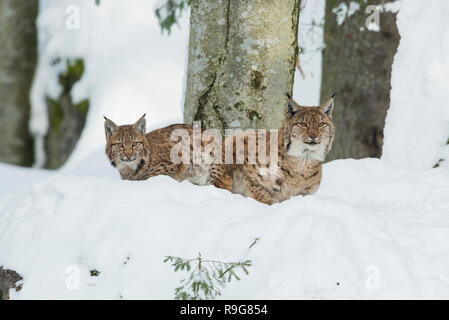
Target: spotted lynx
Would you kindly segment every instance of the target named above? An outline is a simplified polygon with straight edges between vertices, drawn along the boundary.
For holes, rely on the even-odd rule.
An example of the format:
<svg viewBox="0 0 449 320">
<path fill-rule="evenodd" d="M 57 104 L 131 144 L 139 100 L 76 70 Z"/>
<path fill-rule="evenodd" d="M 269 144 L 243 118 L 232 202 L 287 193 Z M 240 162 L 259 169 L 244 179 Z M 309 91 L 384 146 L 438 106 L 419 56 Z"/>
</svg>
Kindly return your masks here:
<svg viewBox="0 0 449 320">
<path fill-rule="evenodd" d="M 186 133 L 193 138 L 192 131 L 193 129 L 191 125 L 177 124 L 172 125 L 146 133 L 146 121 L 144 115 L 135 124 L 118 126 L 111 120 L 105 117 L 106 153 L 112 165 L 117 168 L 123 180 L 144 180 L 159 175 L 166 175 L 171 177 L 178 181 L 187 180 L 195 184 L 200 185 L 212 184 L 218 187 L 230 190 L 232 186 L 232 181 L 229 176 L 222 172 L 221 168 L 213 168 L 209 165 L 204 164 L 178 163 L 173 162 L 171 153 L 173 148 L 180 143 L 171 139 L 172 131 L 179 130 Z M 189 143 L 183 145 L 184 147 L 192 149 L 192 139 Z"/>
<path fill-rule="evenodd" d="M 232 171 L 233 185 L 232 192 L 253 198 L 269 205 L 283 201 L 293 196 L 313 194 L 319 187 L 322 175 L 322 164 L 326 155 L 331 148 L 334 137 L 334 128 L 332 120 L 332 113 L 335 93 L 329 100 L 319 107 L 309 107 L 301 106 L 289 97 L 286 120 L 282 128 L 278 131 L 277 142 L 277 162 L 269 164 L 249 164 L 247 160 L 251 154 L 249 150 L 245 148 L 245 164 L 232 165 Z M 271 134 L 267 133 L 261 140 L 267 143 L 267 155 L 270 148 Z M 251 137 L 247 135 L 242 138 L 247 140 Z M 230 139 L 238 139 L 243 137 L 236 136 Z M 261 133 L 253 133 L 257 136 Z"/>
</svg>

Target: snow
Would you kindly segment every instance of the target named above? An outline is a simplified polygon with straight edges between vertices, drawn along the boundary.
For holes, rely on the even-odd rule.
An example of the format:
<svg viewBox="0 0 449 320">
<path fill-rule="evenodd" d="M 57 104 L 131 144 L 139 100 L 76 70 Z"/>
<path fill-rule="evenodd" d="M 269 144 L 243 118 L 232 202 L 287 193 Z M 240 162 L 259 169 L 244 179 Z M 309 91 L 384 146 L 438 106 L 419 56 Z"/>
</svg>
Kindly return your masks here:
<svg viewBox="0 0 449 320">
<path fill-rule="evenodd" d="M 384 12 L 398 13 L 400 9 L 401 5 L 401 0 L 397 0 L 391 2 L 380 4 L 382 5 L 377 5 L 376 7 L 379 11 Z"/>
<path fill-rule="evenodd" d="M 387 115 L 384 133 L 383 159 L 397 165 L 405 166 L 411 168 L 431 168 L 441 159 L 449 159 L 449 109 L 448 105 L 449 97 L 449 22 L 447 18 L 449 14 L 449 2 L 442 0 L 438 0 L 429 5 L 422 1 L 416 0 L 410 0 L 402 3 L 397 19 L 398 28 L 401 36 L 400 44 L 393 63 L 392 76 L 391 104 Z"/>
<path fill-rule="evenodd" d="M 449 173 L 442 168 L 414 171 L 389 165 L 384 161 L 372 159 L 335 161 L 325 165 L 322 186 L 314 196 L 296 198 L 270 207 L 210 186 L 198 187 L 185 182 L 179 183 L 167 177 L 159 177 L 141 182 L 121 181 L 115 171 L 108 167 L 104 154 L 98 154 L 88 160 L 104 164 L 96 176 L 79 171 L 53 174 L 20 192 L 0 197 L 0 260 L 2 264 L 19 272 L 24 278 L 22 292 L 11 294 L 14 299 L 40 298 L 45 299 L 100 299 L 137 298 L 172 299 L 176 285 L 186 274 L 173 273 L 171 266 L 162 262 L 166 254 L 194 259 L 200 251 L 204 258 L 225 261 L 253 260 L 249 276 L 243 276 L 241 281 L 229 284 L 222 297 L 231 299 L 364 298 L 440 298 L 449 296 L 449 198 Z M 70 282 L 75 273 L 79 278 L 79 289 Z M 99 277 L 90 277 L 89 272 L 94 269 L 100 271 Z M 256 238 L 261 239 L 249 249 Z"/>
<path fill-rule="evenodd" d="M 22 191 L 27 188 L 31 185 L 53 174 L 51 171 L 43 170 L 35 170 L 27 168 L 24 168 L 2 163 L 0 163 L 0 178 L 0 196 L 5 194 L 18 192 Z"/>
<path fill-rule="evenodd" d="M 299 196 L 279 204 L 268 206 L 211 186 L 199 187 L 186 182 L 179 183 L 163 176 L 140 182 L 122 181 L 105 156 L 102 113 L 123 123 L 135 120 L 148 110 L 150 127 L 158 127 L 181 118 L 180 109 L 186 40 L 184 24 L 169 37 L 162 37 L 152 14 L 154 2 L 134 1 L 129 6 L 118 6 L 116 2 L 101 1 L 100 7 L 92 6 L 93 1 L 80 1 L 80 29 L 68 31 L 58 25 L 58 13 L 64 15 L 67 2 L 45 0 L 42 5 L 40 21 L 42 41 L 39 71 L 33 92 L 57 94 L 58 85 L 50 82 L 58 65 L 48 66 L 53 56 L 72 54 L 64 51 L 66 38 L 73 42 L 73 51 L 86 59 L 86 74 L 77 90 L 77 98 L 89 96 L 92 106 L 85 132 L 69 164 L 57 172 L 0 165 L 0 264 L 23 275 L 23 290 L 9 293 L 13 299 L 173 299 L 174 291 L 186 274 L 173 272 L 172 266 L 162 263 L 166 254 L 195 259 L 200 251 L 203 258 L 224 261 L 252 260 L 253 264 L 239 282 L 231 282 L 223 292 L 224 299 L 384 299 L 449 298 L 449 169 L 445 161 L 436 170 L 431 167 L 441 158 L 448 158 L 449 118 L 448 109 L 449 23 L 446 18 L 449 12 L 449 2 L 435 0 L 435 7 L 418 0 L 403 1 L 397 18 L 402 39 L 393 66 L 391 105 L 386 124 L 383 159 L 339 160 L 324 164 L 322 185 L 316 194 L 305 197 Z M 100 272 L 96 278 L 89 275 L 92 269 Z"/>
<path fill-rule="evenodd" d="M 360 10 L 360 4 L 356 2 L 352 1 L 351 1 L 349 5 L 349 6 L 345 3 L 341 3 L 336 7 L 332 9 L 332 11 L 337 17 L 337 23 L 339 26 L 343 24 L 346 18 L 350 17 L 351 16 L 356 12 Z"/>
</svg>

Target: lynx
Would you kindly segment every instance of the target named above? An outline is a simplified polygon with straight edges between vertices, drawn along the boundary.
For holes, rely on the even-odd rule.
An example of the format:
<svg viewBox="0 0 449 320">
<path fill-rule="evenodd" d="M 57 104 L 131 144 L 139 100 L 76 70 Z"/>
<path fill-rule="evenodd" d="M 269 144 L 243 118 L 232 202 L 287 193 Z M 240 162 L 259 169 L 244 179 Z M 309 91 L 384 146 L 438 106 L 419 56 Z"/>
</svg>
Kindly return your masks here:
<svg viewBox="0 0 449 320">
<path fill-rule="evenodd" d="M 174 141 L 170 138 L 174 130 L 181 130 L 187 133 L 191 138 L 193 129 L 191 125 L 179 124 L 172 125 L 146 133 L 146 123 L 145 114 L 138 121 L 131 125 L 126 125 L 118 126 L 111 120 L 105 117 L 106 153 L 112 165 L 118 169 L 122 179 L 127 180 L 145 180 L 158 175 L 166 175 L 171 177 L 178 181 L 187 180 L 195 184 L 200 185 L 212 184 L 220 188 L 231 190 L 232 186 L 232 179 L 224 173 L 222 169 L 218 167 L 211 168 L 211 165 L 204 164 L 180 163 L 172 162 L 171 153 L 174 147 L 180 141 Z M 184 147 L 192 149 L 192 138 Z"/>
<path fill-rule="evenodd" d="M 251 153 L 249 149 L 245 148 L 245 163 L 233 165 L 232 170 L 233 185 L 232 192 L 256 199 L 256 200 L 269 205 L 283 201 L 297 195 L 309 195 L 315 193 L 320 185 L 322 174 L 322 164 L 326 155 L 331 148 L 334 137 L 334 128 L 332 120 L 332 114 L 335 94 L 321 106 L 313 107 L 307 107 L 299 105 L 288 95 L 286 120 L 282 128 L 278 131 L 277 142 L 277 161 L 269 165 L 260 163 L 249 164 L 247 160 Z M 268 133 L 261 139 L 267 142 L 267 152 L 271 147 L 270 142 L 272 137 L 272 133 Z M 241 135 L 230 139 L 242 139 Z M 242 138 L 246 141 L 251 137 L 246 136 Z M 261 133 L 253 133 L 257 136 Z M 256 154 L 259 159 L 260 154 Z"/>
</svg>

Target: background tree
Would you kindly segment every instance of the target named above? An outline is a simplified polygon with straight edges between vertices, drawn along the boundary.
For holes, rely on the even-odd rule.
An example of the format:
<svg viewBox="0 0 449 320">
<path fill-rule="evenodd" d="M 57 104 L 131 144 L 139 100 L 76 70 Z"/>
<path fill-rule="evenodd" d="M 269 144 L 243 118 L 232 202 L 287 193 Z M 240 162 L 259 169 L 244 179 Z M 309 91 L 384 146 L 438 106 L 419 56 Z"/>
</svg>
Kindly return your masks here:
<svg viewBox="0 0 449 320">
<path fill-rule="evenodd" d="M 286 92 L 292 91 L 298 46 L 297 39 L 300 0 L 291 0 L 277 1 L 273 0 L 259 1 L 255 0 L 239 1 L 191 0 L 189 52 L 184 111 L 184 122 L 189 123 L 200 120 L 204 128 L 217 128 L 223 132 L 226 128 L 280 128 L 285 118 Z"/>
<path fill-rule="evenodd" d="M 383 131 L 386 115 L 390 102 L 390 83 L 393 58 L 397 50 L 400 38 L 396 24 L 396 14 L 391 12 L 380 12 L 380 31 L 370 31 L 365 28 L 366 21 L 369 16 L 365 11 L 368 5 L 382 5 L 393 0 L 367 0 L 360 0 L 354 1 L 360 5 L 360 9 L 351 15 L 347 14 L 343 23 L 339 26 L 337 16 L 334 12 L 339 5 L 344 4 L 349 8 L 353 0 L 328 0 L 326 4 L 326 14 L 324 34 L 325 48 L 323 55 L 321 98 L 325 99 L 334 92 L 338 91 L 338 99 L 333 115 L 336 128 L 336 134 L 333 147 L 327 159 L 377 157 L 381 157 L 383 141 Z"/>
<path fill-rule="evenodd" d="M 0 137 L 0 161 L 23 166 L 31 166 L 33 162 L 33 140 L 29 132 L 30 103 L 29 94 L 32 83 L 37 61 L 37 31 L 35 23 L 38 12 L 38 0 L 0 0 Z M 16 283 L 22 277 L 12 270 L 5 270 L 0 265 L 0 300 L 9 298 L 9 289 L 16 288 Z"/>
<path fill-rule="evenodd" d="M 0 267 L 0 300 L 8 300 L 9 298 L 9 293 L 11 289 L 15 289 L 16 291 L 20 291 L 22 287 L 22 285 L 17 283 L 23 279 L 19 274 L 12 270 L 4 269 L 1 265 Z"/>
<path fill-rule="evenodd" d="M 56 98 L 46 97 L 46 101 L 49 121 L 49 127 L 45 139 L 45 153 L 46 157 L 44 167 L 50 169 L 56 169 L 62 166 L 67 160 L 73 151 L 84 127 L 89 107 L 89 100 L 85 99 L 76 104 L 72 97 L 72 88 L 82 77 L 84 73 L 84 63 L 82 59 L 70 60 L 63 60 L 59 59 L 58 63 L 64 63 L 66 66 L 65 71 L 59 75 L 59 82 L 61 86 L 61 94 Z"/>
<path fill-rule="evenodd" d="M 31 166 L 33 162 L 33 141 L 28 129 L 30 113 L 30 103 L 29 94 L 37 61 L 37 32 L 35 23 L 38 12 L 38 0 L 1 0 L 0 5 L 0 137 L 0 161 L 23 166 Z"/>
</svg>

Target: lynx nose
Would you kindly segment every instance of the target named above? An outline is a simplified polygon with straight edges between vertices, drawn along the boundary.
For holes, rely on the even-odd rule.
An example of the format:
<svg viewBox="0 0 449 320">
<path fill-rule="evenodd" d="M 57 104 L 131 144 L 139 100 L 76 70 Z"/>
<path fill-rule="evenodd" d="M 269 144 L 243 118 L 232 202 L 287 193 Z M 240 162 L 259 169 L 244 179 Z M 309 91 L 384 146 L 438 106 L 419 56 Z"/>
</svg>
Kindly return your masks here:
<svg viewBox="0 0 449 320">
<path fill-rule="evenodd" d="M 129 153 L 125 153 L 125 158 L 126 156 L 127 160 L 132 160 L 133 155 L 130 151 Z"/>
<path fill-rule="evenodd" d="M 316 140 L 317 139 L 317 135 L 316 134 L 313 134 L 309 135 L 309 136 L 311 140 Z"/>
</svg>

